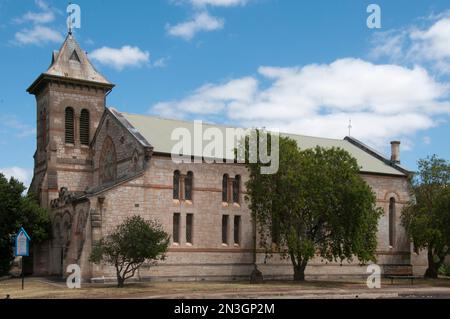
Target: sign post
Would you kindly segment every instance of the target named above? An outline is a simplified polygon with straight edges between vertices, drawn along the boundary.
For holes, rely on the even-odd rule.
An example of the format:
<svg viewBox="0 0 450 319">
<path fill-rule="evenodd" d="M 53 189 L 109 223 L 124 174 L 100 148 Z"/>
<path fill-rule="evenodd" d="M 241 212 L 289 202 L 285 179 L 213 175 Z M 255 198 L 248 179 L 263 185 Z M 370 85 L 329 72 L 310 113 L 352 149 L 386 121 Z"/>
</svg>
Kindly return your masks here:
<svg viewBox="0 0 450 319">
<path fill-rule="evenodd" d="M 22 291 L 24 288 L 24 257 L 29 256 L 29 243 L 31 239 L 30 238 L 26 231 L 21 227 L 15 238 L 15 255 L 16 257 L 20 256 L 21 258 L 21 267 L 22 287 Z"/>
</svg>

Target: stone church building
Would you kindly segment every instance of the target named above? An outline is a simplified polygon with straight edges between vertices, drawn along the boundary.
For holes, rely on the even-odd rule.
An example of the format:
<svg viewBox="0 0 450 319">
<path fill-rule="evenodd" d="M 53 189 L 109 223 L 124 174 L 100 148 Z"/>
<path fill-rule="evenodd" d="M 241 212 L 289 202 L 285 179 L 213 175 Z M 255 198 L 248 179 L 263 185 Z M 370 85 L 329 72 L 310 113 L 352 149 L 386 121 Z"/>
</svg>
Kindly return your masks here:
<svg viewBox="0 0 450 319">
<path fill-rule="evenodd" d="M 98 72 L 70 33 L 58 52 L 53 52 L 51 66 L 35 80 L 27 90 L 36 97 L 37 123 L 37 149 L 34 155 L 34 176 L 29 190 L 37 194 L 41 205 L 50 211 L 53 230 L 52 240 L 33 248 L 33 272 L 40 275 L 64 275 L 67 264 L 81 265 L 83 280 L 106 280 L 115 278 L 113 269 L 106 265 L 95 265 L 89 262 L 89 256 L 94 243 L 110 232 L 128 216 L 139 215 L 146 219 L 157 219 L 172 237 L 166 260 L 153 267 L 143 266 L 137 275 L 138 279 L 163 280 L 229 280 L 248 279 L 254 267 L 253 229 L 250 211 L 245 202 L 245 183 L 249 176 L 244 165 L 236 163 L 173 163 L 171 156 L 172 142 L 170 133 L 179 126 L 192 131 L 193 123 L 141 115 L 130 114 L 106 107 L 106 97 L 115 86 Z M 362 176 L 375 192 L 378 204 L 386 212 L 379 222 L 377 257 L 380 265 L 414 266 L 414 271 L 424 266 L 416 263 L 416 257 L 400 223 L 400 211 L 409 199 L 408 186 L 408 172 L 399 162 L 399 142 L 392 142 L 392 158 L 387 158 L 351 137 L 341 140 L 289 135 L 296 140 L 301 148 L 318 146 L 343 148 L 358 160 Z M 334 264 L 315 259 L 307 266 L 307 277 L 364 275 L 367 269 L 355 263 Z M 256 263 L 266 279 L 277 278 L 292 278 L 292 267 L 289 261 L 273 258 L 266 260 L 264 250 L 256 248 Z"/>
</svg>

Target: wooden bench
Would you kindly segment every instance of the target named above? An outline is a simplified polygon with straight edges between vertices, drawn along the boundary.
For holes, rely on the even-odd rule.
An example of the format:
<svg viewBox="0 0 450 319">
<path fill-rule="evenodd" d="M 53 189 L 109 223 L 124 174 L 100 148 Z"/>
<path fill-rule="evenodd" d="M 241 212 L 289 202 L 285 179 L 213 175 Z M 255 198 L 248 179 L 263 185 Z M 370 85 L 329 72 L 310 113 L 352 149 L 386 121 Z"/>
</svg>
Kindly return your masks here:
<svg viewBox="0 0 450 319">
<path fill-rule="evenodd" d="M 415 284 L 414 283 L 414 279 L 418 279 L 422 277 L 418 276 L 414 276 L 413 273 L 412 265 L 384 265 L 383 267 L 383 271 L 384 277 L 391 280 L 391 285 L 393 284 L 395 279 L 407 279 L 411 281 L 411 285 Z"/>
</svg>

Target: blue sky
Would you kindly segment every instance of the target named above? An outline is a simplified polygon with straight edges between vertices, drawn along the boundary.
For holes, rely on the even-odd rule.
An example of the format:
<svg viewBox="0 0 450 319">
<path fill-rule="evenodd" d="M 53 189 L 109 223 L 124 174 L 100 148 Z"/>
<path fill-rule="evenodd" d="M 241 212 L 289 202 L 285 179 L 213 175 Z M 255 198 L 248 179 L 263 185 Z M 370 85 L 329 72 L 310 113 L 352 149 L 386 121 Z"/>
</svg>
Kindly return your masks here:
<svg viewBox="0 0 450 319">
<path fill-rule="evenodd" d="M 450 159 L 450 128 L 448 123 L 450 111 L 450 5 L 447 0 L 397 1 L 317 0 L 313 1 L 281 0 L 187 0 L 121 1 L 79 0 L 74 2 L 81 6 L 81 29 L 75 29 L 75 36 L 98 70 L 117 86 L 108 97 L 108 105 L 127 112 L 194 119 L 248 126 L 264 126 L 290 132 L 342 139 L 348 132 L 348 121 L 352 120 L 352 135 L 389 155 L 389 140 L 402 140 L 401 160 L 405 166 L 415 170 L 417 159 L 433 154 Z M 24 91 L 49 64 L 52 50 L 58 50 L 67 31 L 65 22 L 67 2 L 52 0 L 0 0 L 0 65 L 2 72 L 0 79 L 0 170 L 28 182 L 31 176 L 35 146 L 35 99 Z M 368 29 L 366 7 L 373 2 L 381 7 L 381 29 Z"/>
</svg>

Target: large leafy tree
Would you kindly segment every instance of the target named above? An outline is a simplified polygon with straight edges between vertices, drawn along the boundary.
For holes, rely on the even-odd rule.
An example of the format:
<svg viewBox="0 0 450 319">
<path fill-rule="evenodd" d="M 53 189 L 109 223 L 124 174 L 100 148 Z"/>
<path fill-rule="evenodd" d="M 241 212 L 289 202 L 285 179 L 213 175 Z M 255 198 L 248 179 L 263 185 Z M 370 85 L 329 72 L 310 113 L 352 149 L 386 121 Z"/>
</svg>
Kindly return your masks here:
<svg viewBox="0 0 450 319">
<path fill-rule="evenodd" d="M 103 262 L 114 266 L 116 270 L 117 282 L 119 288 L 123 287 L 126 280 L 134 276 L 136 271 L 141 267 L 144 262 L 154 263 L 165 258 L 164 254 L 167 250 L 169 243 L 169 236 L 158 222 L 154 221 L 147 221 L 139 216 L 128 217 L 122 224 L 118 225 L 115 231 L 102 239 L 95 245 L 91 254 L 90 259 L 92 262 L 99 263 Z"/>
<path fill-rule="evenodd" d="M 439 268 L 444 262 L 447 255 L 450 254 L 450 164 L 445 160 L 434 155 L 418 161 L 418 172 L 412 180 L 412 196 L 413 200 L 406 206 L 402 212 L 402 222 L 413 242 L 416 249 L 427 249 L 428 267 L 424 275 L 427 278 L 437 278 Z"/>
<path fill-rule="evenodd" d="M 0 275 L 8 274 L 14 257 L 13 252 L 13 236 L 17 233 L 21 226 L 25 228 L 27 232 L 32 238 L 32 244 L 36 244 L 48 238 L 50 233 L 50 221 L 47 211 L 39 206 L 37 202 L 32 195 L 23 195 L 25 189 L 24 185 L 14 178 L 7 180 L 4 175 L 0 173 Z"/>
<path fill-rule="evenodd" d="M 278 253 L 285 258 L 290 258 L 294 272 L 294 280 L 305 281 L 305 270 L 309 260 L 317 254 L 329 261 L 351 260 L 356 256 L 360 262 L 375 261 L 376 239 L 378 220 L 382 213 L 381 209 L 377 208 L 375 196 L 370 187 L 359 175 L 359 168 L 355 159 L 342 149 L 334 148 L 325 149 L 318 147 L 314 149 L 300 150 L 294 140 L 280 136 L 279 145 L 279 168 L 277 173 L 268 175 L 261 174 L 261 163 L 247 163 L 250 173 L 250 178 L 246 185 L 251 209 L 258 228 L 260 243 L 265 248 L 268 255 Z"/>
</svg>

